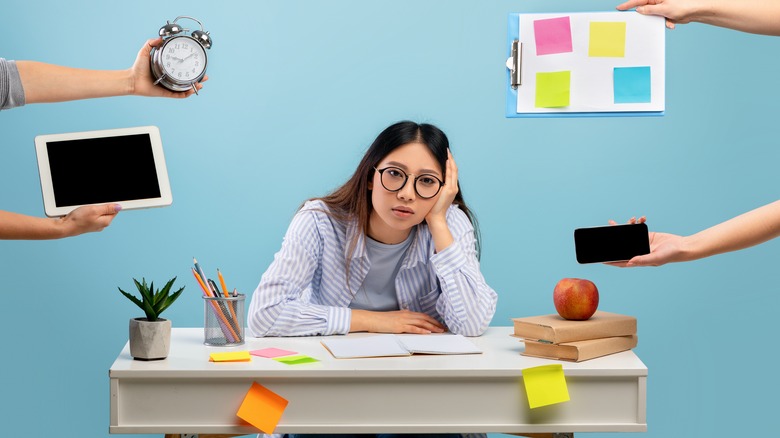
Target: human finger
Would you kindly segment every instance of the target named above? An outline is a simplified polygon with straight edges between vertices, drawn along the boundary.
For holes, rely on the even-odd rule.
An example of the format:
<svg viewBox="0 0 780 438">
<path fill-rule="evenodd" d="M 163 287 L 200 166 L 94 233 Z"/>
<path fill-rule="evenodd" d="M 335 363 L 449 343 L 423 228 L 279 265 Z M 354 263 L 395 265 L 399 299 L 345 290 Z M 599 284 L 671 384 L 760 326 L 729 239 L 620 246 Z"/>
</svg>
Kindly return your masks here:
<svg viewBox="0 0 780 438">
<path fill-rule="evenodd" d="M 635 8 L 635 7 L 645 5 L 649 3 L 648 0 L 629 0 L 617 6 L 616 9 L 621 10 L 627 10 Z"/>
<path fill-rule="evenodd" d="M 408 317 L 407 322 L 419 326 L 428 328 L 443 329 L 444 327 L 438 320 L 429 315 L 425 313 L 408 311 L 407 309 Z"/>
</svg>

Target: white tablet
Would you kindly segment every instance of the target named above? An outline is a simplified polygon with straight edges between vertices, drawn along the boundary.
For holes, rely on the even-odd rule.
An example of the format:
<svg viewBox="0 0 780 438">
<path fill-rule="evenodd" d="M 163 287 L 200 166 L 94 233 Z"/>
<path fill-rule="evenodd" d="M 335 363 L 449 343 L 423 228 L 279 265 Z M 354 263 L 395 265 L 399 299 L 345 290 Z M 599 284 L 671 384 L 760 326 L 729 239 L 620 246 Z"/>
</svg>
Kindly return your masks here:
<svg viewBox="0 0 780 438">
<path fill-rule="evenodd" d="M 166 206 L 172 204 L 172 195 L 159 130 L 156 126 L 137 127 L 105 130 L 42 135 L 34 137 L 43 197 L 45 214 L 50 217 L 64 216 L 81 205 L 119 203 L 123 209 L 135 209 Z"/>
</svg>

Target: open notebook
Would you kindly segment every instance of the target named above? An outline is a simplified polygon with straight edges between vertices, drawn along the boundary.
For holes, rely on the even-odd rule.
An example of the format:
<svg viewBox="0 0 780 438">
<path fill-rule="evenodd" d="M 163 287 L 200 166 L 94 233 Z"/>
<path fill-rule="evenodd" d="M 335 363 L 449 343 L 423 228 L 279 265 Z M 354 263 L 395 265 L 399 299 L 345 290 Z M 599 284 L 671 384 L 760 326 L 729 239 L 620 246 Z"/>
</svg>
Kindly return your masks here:
<svg viewBox="0 0 780 438">
<path fill-rule="evenodd" d="M 438 355 L 459 354 L 475 354 L 483 352 L 477 346 L 464 336 L 455 334 L 446 333 L 444 334 L 427 334 L 423 335 L 407 334 L 381 334 L 362 336 L 350 336 L 342 337 L 338 336 L 322 338 L 321 344 L 336 358 L 356 358 L 402 356 L 409 356 L 413 354 L 434 354 Z"/>
</svg>

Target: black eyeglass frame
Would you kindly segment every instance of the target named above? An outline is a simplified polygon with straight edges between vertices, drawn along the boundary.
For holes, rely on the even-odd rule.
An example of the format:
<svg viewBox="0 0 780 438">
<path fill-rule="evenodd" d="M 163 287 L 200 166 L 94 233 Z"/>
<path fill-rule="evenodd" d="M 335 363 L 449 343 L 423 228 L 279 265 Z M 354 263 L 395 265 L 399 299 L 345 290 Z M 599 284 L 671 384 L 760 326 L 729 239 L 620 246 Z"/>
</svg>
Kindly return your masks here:
<svg viewBox="0 0 780 438">
<path fill-rule="evenodd" d="M 392 193 L 398 192 L 404 188 L 408 182 L 410 175 L 402 169 L 395 166 L 389 166 L 382 169 L 374 167 L 374 170 L 380 174 L 380 182 L 384 189 Z M 432 174 L 422 174 L 420 175 L 416 175 L 413 180 L 413 188 L 418 196 L 423 199 L 431 199 L 438 195 L 445 183 L 438 177 Z M 440 184 L 436 192 L 431 196 L 427 197 L 420 194 L 417 185 L 418 180 L 423 177 L 429 177 L 434 179 Z M 404 181 L 398 189 L 392 190 L 385 185 L 383 179 L 383 173 L 391 169 L 401 172 L 404 176 Z"/>
</svg>

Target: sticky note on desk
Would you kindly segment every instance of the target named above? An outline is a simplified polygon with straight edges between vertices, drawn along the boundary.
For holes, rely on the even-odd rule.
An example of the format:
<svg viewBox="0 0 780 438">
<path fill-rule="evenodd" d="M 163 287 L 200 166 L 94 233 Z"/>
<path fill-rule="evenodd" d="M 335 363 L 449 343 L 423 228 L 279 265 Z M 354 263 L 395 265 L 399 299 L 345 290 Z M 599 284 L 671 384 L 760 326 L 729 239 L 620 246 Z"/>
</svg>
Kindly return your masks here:
<svg viewBox="0 0 780 438">
<path fill-rule="evenodd" d="M 238 351 L 236 352 L 230 352 L 212 353 L 210 356 L 209 361 L 216 362 L 228 362 L 247 361 L 251 361 L 251 357 L 248 351 Z"/>
<path fill-rule="evenodd" d="M 290 365 L 295 365 L 309 363 L 319 362 L 320 361 L 309 356 L 303 355 L 295 355 L 293 356 L 287 356 L 274 358 L 273 360 Z"/>
<path fill-rule="evenodd" d="M 250 351 L 251 355 L 263 357 L 268 358 L 273 358 L 283 356 L 287 356 L 296 354 L 296 352 L 277 348 L 265 348 L 262 349 Z"/>
<path fill-rule="evenodd" d="M 242 403 L 236 415 L 261 431 L 266 434 L 272 434 L 288 404 L 288 400 L 273 392 L 258 383 L 253 382 Z"/>
<path fill-rule="evenodd" d="M 535 408 L 568 401 L 570 400 L 563 369 L 561 364 L 554 364 L 522 369 L 523 380 L 529 403 L 531 409 Z"/>
</svg>

